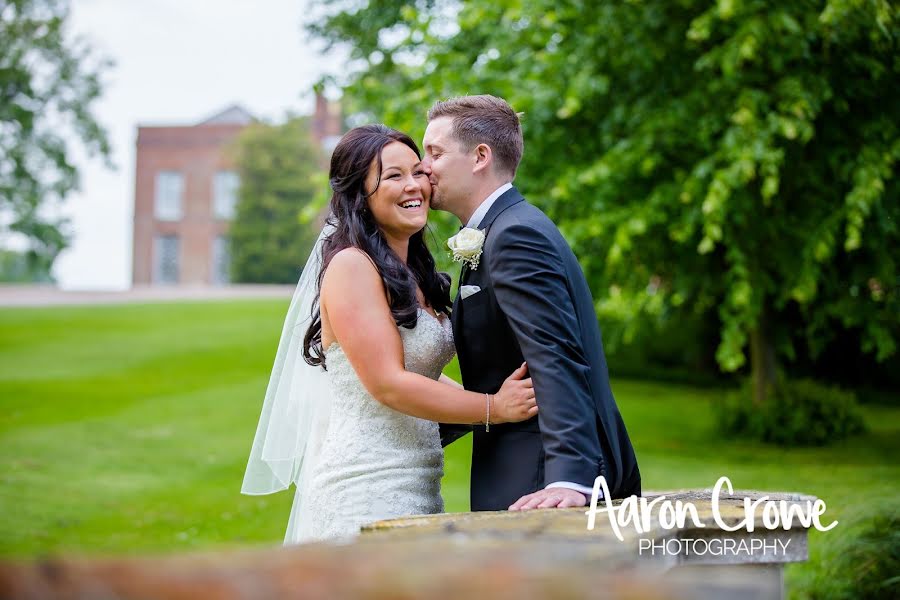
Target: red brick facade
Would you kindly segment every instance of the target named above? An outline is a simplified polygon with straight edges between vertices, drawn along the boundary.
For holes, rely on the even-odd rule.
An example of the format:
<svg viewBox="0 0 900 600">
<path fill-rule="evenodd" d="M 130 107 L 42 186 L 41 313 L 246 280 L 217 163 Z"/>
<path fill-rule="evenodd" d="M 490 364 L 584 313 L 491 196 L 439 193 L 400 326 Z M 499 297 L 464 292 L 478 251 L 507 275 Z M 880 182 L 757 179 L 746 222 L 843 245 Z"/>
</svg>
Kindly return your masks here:
<svg viewBox="0 0 900 600">
<path fill-rule="evenodd" d="M 252 122 L 252 117 L 240 108 L 232 107 L 198 125 L 184 126 L 138 127 L 136 162 L 132 284 L 137 285 L 177 284 L 182 285 L 202 285 L 227 283 L 227 246 L 226 239 L 231 217 L 216 215 L 214 204 L 214 180 L 217 173 L 234 173 L 235 167 L 225 151 L 242 129 Z M 311 131 L 320 144 L 330 147 L 341 133 L 341 116 L 337 107 L 318 96 Z M 159 193 L 168 198 L 180 196 L 180 213 L 165 219 L 160 218 Z M 181 194 L 168 194 L 160 191 L 160 174 L 181 182 Z"/>
<path fill-rule="evenodd" d="M 230 222 L 216 219 L 213 213 L 213 177 L 217 171 L 231 171 L 235 168 L 223 151 L 246 125 L 242 124 L 201 124 L 187 127 L 139 127 L 137 139 L 133 251 L 133 284 L 140 285 L 161 283 L 154 279 L 154 240 L 157 236 L 176 235 L 180 243 L 178 284 L 212 284 L 212 247 L 216 236 L 226 236 Z M 180 172 L 183 179 L 182 218 L 174 221 L 158 220 L 154 214 L 157 176 L 160 171 Z"/>
</svg>

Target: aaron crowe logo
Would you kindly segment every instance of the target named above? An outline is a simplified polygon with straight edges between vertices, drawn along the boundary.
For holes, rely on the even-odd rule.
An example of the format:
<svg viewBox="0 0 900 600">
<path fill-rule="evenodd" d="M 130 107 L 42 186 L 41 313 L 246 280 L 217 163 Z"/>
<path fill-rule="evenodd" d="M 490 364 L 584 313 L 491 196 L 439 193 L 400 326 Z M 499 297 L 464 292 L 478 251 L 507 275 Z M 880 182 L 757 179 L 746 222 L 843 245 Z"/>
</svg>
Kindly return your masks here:
<svg viewBox="0 0 900 600">
<path fill-rule="evenodd" d="M 588 518 L 587 529 L 594 530 L 597 513 L 606 513 L 611 527 L 618 539 L 624 541 L 621 529 L 631 525 L 638 534 L 650 531 L 654 527 L 653 510 L 658 508 L 658 525 L 662 530 L 682 529 L 690 518 L 693 527 L 706 529 L 706 524 L 700 518 L 696 506 L 690 501 L 677 500 L 673 503 L 663 495 L 651 500 L 632 496 L 624 500 L 619 507 L 612 506 L 607 481 L 600 475 L 594 482 L 590 508 L 585 514 Z M 745 497 L 743 501 L 743 518 L 733 525 L 727 524 L 721 513 L 719 501 L 723 486 L 730 497 L 735 493 L 728 477 L 723 476 L 718 479 L 711 496 L 712 515 L 717 527 L 725 532 L 735 532 L 742 529 L 752 533 L 755 528 L 757 512 L 766 531 L 790 530 L 795 520 L 804 528 L 814 527 L 822 532 L 832 530 L 839 522 L 833 521 L 824 527 L 819 519 L 828 510 L 823 500 L 797 502 L 775 501 L 763 496 L 755 500 Z M 746 540 L 706 538 L 690 539 L 640 540 L 640 551 L 648 550 L 653 553 L 726 555 L 731 554 L 752 554 L 756 551 L 785 551 L 789 543 L 766 537 Z M 601 489 L 605 508 L 598 508 Z"/>
</svg>

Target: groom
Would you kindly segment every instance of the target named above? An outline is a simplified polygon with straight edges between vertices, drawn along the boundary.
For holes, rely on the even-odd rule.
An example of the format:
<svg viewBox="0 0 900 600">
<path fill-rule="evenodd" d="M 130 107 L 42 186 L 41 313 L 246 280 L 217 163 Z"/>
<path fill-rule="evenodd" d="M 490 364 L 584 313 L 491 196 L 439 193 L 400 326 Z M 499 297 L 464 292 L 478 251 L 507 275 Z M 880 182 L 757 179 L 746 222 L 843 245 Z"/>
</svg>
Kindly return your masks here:
<svg viewBox="0 0 900 600">
<path fill-rule="evenodd" d="M 488 394 L 496 393 L 508 374 L 527 360 L 540 411 L 536 418 L 520 423 L 470 427 L 474 434 L 471 479 L 471 507 L 473 511 L 583 506 L 588 503 L 596 476 L 604 475 L 613 499 L 640 493 L 640 475 L 634 451 L 611 391 L 591 292 L 575 256 L 552 221 L 538 209 L 527 202 L 512 184 L 524 148 L 518 115 L 503 99 L 485 95 L 456 98 L 436 103 L 429 112 L 425 137 L 423 166 L 433 185 L 431 207 L 455 214 L 465 226 L 485 233 L 477 267 L 472 260 L 462 266 L 459 294 L 453 304 L 452 323 L 464 388 Z M 444 446 L 465 433 L 459 427 L 441 425 Z M 481 236 L 470 231 L 459 238 L 479 240 Z"/>
</svg>

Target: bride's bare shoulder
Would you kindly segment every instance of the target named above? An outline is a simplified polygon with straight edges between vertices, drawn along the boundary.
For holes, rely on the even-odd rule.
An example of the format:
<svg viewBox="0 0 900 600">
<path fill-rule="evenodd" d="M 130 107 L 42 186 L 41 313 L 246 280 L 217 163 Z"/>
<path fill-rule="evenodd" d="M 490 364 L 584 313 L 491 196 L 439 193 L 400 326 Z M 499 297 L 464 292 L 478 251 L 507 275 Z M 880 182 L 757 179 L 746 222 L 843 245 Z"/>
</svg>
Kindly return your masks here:
<svg viewBox="0 0 900 600">
<path fill-rule="evenodd" d="M 382 290 L 383 284 L 375 263 L 367 253 L 354 247 L 349 247 L 341 250 L 334 255 L 326 268 L 322 282 L 322 296 L 329 295 L 333 292 L 341 295 L 348 294 L 366 294 Z"/>
<path fill-rule="evenodd" d="M 339 251 L 332 258 L 325 270 L 325 277 L 328 277 L 329 273 L 334 274 L 331 276 L 360 275 L 366 274 L 378 276 L 378 267 L 375 266 L 375 261 L 367 254 L 358 248 L 351 247 Z"/>
<path fill-rule="evenodd" d="M 343 249 L 337 252 L 330 261 L 326 271 L 335 268 L 342 271 L 347 270 L 368 269 L 377 272 L 377 268 L 374 261 L 367 253 L 360 249 L 352 246 Z"/>
</svg>

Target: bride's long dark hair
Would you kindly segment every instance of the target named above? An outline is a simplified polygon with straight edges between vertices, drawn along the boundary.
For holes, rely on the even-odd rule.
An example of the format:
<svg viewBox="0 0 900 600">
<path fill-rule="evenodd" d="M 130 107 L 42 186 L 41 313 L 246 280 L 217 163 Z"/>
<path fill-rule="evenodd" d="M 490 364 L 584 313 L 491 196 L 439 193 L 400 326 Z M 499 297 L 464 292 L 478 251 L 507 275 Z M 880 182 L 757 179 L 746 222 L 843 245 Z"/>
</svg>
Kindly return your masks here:
<svg viewBox="0 0 900 600">
<path fill-rule="evenodd" d="M 333 257 L 344 248 L 353 247 L 363 251 L 374 261 L 385 287 L 391 312 L 397 325 L 411 329 L 416 326 L 419 307 L 415 287 L 420 287 L 428 304 L 436 311 L 448 313 L 450 305 L 450 279 L 447 274 L 437 272 L 435 262 L 425 243 L 423 228 L 410 238 L 406 263 L 391 249 L 368 206 L 368 197 L 364 183 L 373 161 L 378 165 L 376 172 L 381 173 L 381 156 L 383 148 L 393 142 L 403 143 L 421 157 L 419 148 L 408 135 L 379 124 L 358 127 L 345 134 L 335 148 L 331 158 L 329 178 L 333 194 L 330 201 L 331 213 L 326 221 L 336 229 L 322 241 L 322 266 L 317 279 L 317 293 L 313 308 L 312 320 L 304 339 L 303 356 L 307 363 L 325 368 L 325 359 L 322 341 L 322 326 L 319 300 L 324 273 Z M 375 187 L 374 192 L 380 184 L 380 175 Z"/>
</svg>

